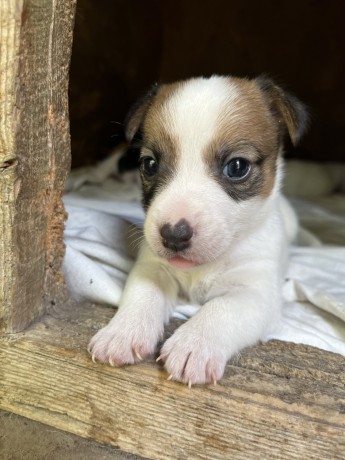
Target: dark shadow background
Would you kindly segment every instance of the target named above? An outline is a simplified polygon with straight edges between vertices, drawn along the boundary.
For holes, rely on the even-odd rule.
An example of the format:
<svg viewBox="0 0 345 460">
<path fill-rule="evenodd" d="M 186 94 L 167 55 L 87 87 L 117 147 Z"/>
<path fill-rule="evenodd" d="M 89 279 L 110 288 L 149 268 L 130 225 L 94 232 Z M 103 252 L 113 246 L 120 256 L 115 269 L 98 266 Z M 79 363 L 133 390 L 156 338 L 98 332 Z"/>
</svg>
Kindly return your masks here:
<svg viewBox="0 0 345 460">
<path fill-rule="evenodd" d="M 122 123 L 130 106 L 155 81 L 167 82 L 192 76 L 217 74 L 229 74 L 252 77 L 265 72 L 309 105 L 312 122 L 309 131 L 298 150 L 288 152 L 287 156 L 320 161 L 344 161 L 345 125 L 345 2 L 341 0 L 216 0 L 78 0 L 70 80 L 70 107 L 73 167 L 90 164 L 105 157 L 116 144 L 123 140 Z"/>
</svg>

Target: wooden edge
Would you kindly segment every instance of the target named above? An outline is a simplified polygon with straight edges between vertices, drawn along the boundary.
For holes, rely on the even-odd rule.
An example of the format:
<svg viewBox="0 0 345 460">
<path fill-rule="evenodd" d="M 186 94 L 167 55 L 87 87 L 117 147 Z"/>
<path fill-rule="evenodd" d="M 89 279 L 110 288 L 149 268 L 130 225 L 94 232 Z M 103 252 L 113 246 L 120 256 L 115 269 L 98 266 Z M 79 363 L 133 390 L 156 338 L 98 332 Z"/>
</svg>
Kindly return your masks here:
<svg viewBox="0 0 345 460">
<path fill-rule="evenodd" d="M 139 365 L 117 368 L 93 363 L 86 350 L 87 343 L 96 330 L 107 322 L 114 313 L 110 308 L 92 305 L 75 305 L 71 303 L 60 309 L 52 310 L 37 323 L 24 333 L 2 336 L 0 340 L 0 408 L 106 444 L 118 447 L 122 450 L 153 459 L 249 459 L 284 458 L 323 459 L 343 459 L 345 446 L 345 357 L 309 347 L 274 341 L 247 349 L 227 366 L 225 375 L 218 385 L 188 387 L 168 380 L 164 369 L 152 359 Z M 179 323 L 175 322 L 166 333 L 170 333 Z"/>
<path fill-rule="evenodd" d="M 0 0 L 0 220 L 0 330 L 7 332 L 19 332 L 46 311 L 47 305 L 62 293 L 63 280 L 61 266 L 64 255 L 63 228 L 66 217 L 62 202 L 64 183 L 70 168 L 70 146 L 68 104 L 68 72 L 71 53 L 76 0 L 65 0 L 38 2 L 31 0 Z"/>
</svg>

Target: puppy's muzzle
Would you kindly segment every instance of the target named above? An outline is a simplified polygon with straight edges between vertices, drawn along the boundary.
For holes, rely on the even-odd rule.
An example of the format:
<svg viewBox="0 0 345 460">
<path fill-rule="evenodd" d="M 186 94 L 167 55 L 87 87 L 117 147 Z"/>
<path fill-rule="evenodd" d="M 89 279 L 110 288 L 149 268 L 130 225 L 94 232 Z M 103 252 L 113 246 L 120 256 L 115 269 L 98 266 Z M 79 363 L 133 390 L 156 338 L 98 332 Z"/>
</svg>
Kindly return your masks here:
<svg viewBox="0 0 345 460">
<path fill-rule="evenodd" d="M 185 219 L 181 219 L 178 223 L 173 226 L 169 223 L 164 224 L 160 229 L 160 233 L 162 238 L 162 244 L 167 248 L 176 252 L 182 251 L 186 249 L 190 246 L 193 234 L 193 230 L 189 223 Z"/>
</svg>

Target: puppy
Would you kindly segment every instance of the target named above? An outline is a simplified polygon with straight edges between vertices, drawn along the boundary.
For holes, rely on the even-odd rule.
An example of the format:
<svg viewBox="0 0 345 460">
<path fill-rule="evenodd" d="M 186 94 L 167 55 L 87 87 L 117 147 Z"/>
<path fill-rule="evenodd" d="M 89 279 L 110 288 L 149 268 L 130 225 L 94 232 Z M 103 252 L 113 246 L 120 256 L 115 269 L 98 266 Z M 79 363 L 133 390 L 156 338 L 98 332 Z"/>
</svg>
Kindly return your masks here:
<svg viewBox="0 0 345 460">
<path fill-rule="evenodd" d="M 281 295 L 288 241 L 296 230 L 296 219 L 279 192 L 282 175 L 282 152 L 285 139 L 296 145 L 306 127 L 307 116 L 303 104 L 265 77 L 249 80 L 230 77 L 214 76 L 210 78 L 198 78 L 154 87 L 136 107 L 128 118 L 126 132 L 129 143 L 140 137 L 140 170 L 143 187 L 143 204 L 146 211 L 144 238 L 137 261 L 128 278 L 118 311 L 112 320 L 92 338 L 88 347 L 93 359 L 113 365 L 132 364 L 152 354 L 179 299 L 202 306 L 196 314 L 175 331 L 162 347 L 160 356 L 171 378 L 189 384 L 215 383 L 222 377 L 227 360 L 245 347 L 253 344 L 270 332 L 279 318 L 282 300 Z"/>
</svg>

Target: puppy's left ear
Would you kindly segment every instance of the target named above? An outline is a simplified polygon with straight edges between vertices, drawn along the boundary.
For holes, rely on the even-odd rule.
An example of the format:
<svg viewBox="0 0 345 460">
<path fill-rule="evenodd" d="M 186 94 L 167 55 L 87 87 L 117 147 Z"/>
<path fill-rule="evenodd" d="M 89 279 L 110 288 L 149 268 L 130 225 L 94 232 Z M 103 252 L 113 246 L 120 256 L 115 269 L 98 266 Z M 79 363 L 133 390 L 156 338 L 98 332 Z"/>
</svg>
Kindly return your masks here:
<svg viewBox="0 0 345 460">
<path fill-rule="evenodd" d="M 125 120 L 125 133 L 128 144 L 132 141 L 134 137 L 139 130 L 143 120 L 151 103 L 158 90 L 159 85 L 156 82 L 151 88 L 145 95 L 145 96 L 139 99 L 130 110 Z"/>
<path fill-rule="evenodd" d="M 269 104 L 271 110 L 278 120 L 283 137 L 287 132 L 294 147 L 299 141 L 306 130 L 308 126 L 309 117 L 306 108 L 302 102 L 294 96 L 284 90 L 270 79 L 265 76 L 261 76 L 256 79 L 257 84 L 263 92 Z"/>
</svg>

